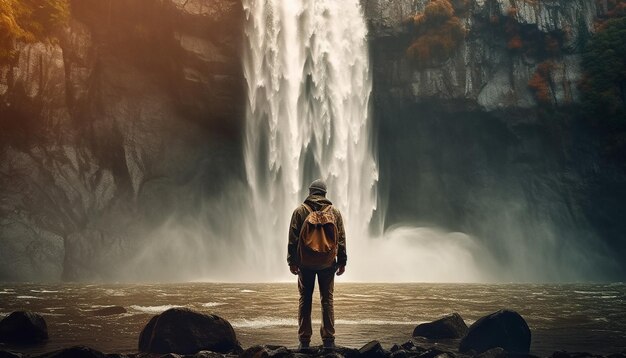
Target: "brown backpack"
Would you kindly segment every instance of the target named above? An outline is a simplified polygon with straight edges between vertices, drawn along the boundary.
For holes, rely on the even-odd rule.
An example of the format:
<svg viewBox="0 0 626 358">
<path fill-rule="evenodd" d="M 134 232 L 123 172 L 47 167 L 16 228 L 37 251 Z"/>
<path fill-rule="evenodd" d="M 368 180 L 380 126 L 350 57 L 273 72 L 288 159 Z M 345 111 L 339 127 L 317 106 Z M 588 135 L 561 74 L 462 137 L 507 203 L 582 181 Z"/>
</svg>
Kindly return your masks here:
<svg viewBox="0 0 626 358">
<path fill-rule="evenodd" d="M 300 267 L 308 269 L 322 269 L 330 267 L 334 264 L 337 253 L 337 240 L 338 232 L 336 222 L 336 217 L 331 205 L 329 205 L 319 211 L 314 211 L 306 204 L 303 205 L 309 213 L 305 219 L 302 226 L 299 237 L 298 250 L 298 255 Z"/>
</svg>

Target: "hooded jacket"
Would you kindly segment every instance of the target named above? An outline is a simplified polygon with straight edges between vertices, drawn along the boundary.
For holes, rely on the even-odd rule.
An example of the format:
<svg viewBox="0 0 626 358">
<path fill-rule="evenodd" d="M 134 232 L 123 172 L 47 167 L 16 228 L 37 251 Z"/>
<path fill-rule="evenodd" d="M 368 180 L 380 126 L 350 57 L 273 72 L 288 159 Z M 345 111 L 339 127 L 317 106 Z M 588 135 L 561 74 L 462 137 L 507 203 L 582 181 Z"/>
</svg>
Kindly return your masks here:
<svg viewBox="0 0 626 358">
<path fill-rule="evenodd" d="M 289 265 L 297 265 L 297 249 L 300 232 L 305 219 L 309 213 L 303 204 L 293 211 L 289 231 L 289 235 L 287 261 Z M 341 214 L 338 209 L 332 207 L 333 212 L 337 220 L 336 224 L 338 233 L 337 244 L 338 242 L 337 262 L 337 266 L 345 266 L 347 261 L 345 232 Z M 327 206 L 333 203 L 322 195 L 313 194 L 308 196 L 304 202 L 315 211 L 321 210 Z"/>
</svg>

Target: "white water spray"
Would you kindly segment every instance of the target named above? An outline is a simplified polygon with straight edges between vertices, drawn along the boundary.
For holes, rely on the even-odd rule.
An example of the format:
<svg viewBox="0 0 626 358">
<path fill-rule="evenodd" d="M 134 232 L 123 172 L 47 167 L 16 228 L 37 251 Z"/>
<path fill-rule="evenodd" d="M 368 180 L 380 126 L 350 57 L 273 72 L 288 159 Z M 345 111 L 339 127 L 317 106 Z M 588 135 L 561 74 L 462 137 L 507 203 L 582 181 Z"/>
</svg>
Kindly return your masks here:
<svg viewBox="0 0 626 358">
<path fill-rule="evenodd" d="M 343 214 L 346 227 L 349 269 L 347 279 L 368 281 L 461 280 L 474 280 L 473 259 L 457 241 L 468 237 L 461 234 L 446 237 L 433 231 L 414 229 L 404 229 L 387 234 L 385 238 L 369 229 L 377 205 L 378 168 L 372 143 L 369 104 L 372 82 L 369 66 L 366 25 L 358 0 L 244 0 L 246 42 L 243 65 L 248 87 L 248 101 L 245 141 L 245 164 L 250 193 L 247 222 L 242 234 L 245 239 L 245 258 L 260 279 L 287 279 L 288 275 L 285 259 L 288 227 L 292 212 L 307 194 L 308 184 L 316 178 L 323 178 L 328 183 L 328 196 Z M 450 267 L 466 266 L 466 274 L 452 273 L 452 277 L 437 271 L 439 265 Z"/>
</svg>

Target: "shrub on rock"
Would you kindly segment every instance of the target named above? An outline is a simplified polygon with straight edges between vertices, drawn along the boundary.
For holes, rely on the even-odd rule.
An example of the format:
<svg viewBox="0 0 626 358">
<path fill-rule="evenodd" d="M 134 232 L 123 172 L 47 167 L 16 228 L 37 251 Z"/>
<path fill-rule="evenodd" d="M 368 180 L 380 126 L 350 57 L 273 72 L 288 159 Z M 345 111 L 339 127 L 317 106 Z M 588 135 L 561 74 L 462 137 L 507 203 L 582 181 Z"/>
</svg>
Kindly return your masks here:
<svg viewBox="0 0 626 358">
<path fill-rule="evenodd" d="M 477 353 L 481 353 L 493 348 L 500 347 L 508 352 L 523 353 L 529 353 L 531 340 L 531 332 L 526 322 L 517 312 L 509 310 L 501 310 L 481 318 L 469 327 L 467 335 L 460 341 L 459 352 L 467 352 L 472 350 Z"/>
<path fill-rule="evenodd" d="M 19 344 L 36 344 L 48 339 L 48 334 L 46 322 L 41 315 L 32 312 L 24 311 L 15 311 L 1 321 L 0 322 L 0 342 Z"/>
<path fill-rule="evenodd" d="M 432 322 L 421 324 L 415 327 L 413 334 L 413 338 L 418 336 L 430 339 L 451 339 L 463 337 L 467 332 L 468 328 L 461 316 L 457 313 L 453 313 Z"/>
<path fill-rule="evenodd" d="M 229 322 L 219 316 L 203 314 L 184 308 L 172 308 L 152 318 L 142 331 L 139 338 L 139 350 L 143 352 L 192 354 L 202 350 L 224 353 L 233 352 L 240 352 L 241 348 L 235 334 L 234 330 Z"/>
</svg>

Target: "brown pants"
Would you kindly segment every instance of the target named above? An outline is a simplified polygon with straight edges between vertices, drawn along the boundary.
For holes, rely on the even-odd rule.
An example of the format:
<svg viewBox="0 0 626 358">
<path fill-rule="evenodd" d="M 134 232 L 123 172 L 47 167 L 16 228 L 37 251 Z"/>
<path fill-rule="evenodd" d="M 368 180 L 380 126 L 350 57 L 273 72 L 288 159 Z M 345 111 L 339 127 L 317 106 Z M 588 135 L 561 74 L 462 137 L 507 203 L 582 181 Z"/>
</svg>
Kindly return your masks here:
<svg viewBox="0 0 626 358">
<path fill-rule="evenodd" d="M 313 270 L 301 269 L 299 274 L 298 283 L 298 287 L 300 295 L 299 302 L 299 328 L 298 333 L 300 342 L 309 343 L 312 335 L 311 311 L 312 309 L 312 297 L 315 285 L 315 277 L 317 274 L 321 301 L 322 315 L 322 322 L 320 331 L 323 342 L 334 342 L 335 337 L 334 320 L 333 295 L 334 287 L 334 278 L 336 270 L 334 266 L 327 269 L 319 270 Z"/>
</svg>

